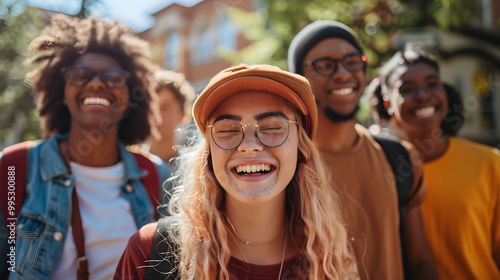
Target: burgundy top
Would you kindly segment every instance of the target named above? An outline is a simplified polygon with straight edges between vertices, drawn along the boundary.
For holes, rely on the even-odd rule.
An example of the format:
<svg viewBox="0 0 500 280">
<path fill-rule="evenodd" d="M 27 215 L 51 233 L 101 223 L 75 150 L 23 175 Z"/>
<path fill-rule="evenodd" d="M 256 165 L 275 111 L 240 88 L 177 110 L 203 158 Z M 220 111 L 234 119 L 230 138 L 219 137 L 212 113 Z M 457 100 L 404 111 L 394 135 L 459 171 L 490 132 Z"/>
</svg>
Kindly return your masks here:
<svg viewBox="0 0 500 280">
<path fill-rule="evenodd" d="M 140 280 L 144 279 L 148 265 L 148 261 L 150 256 L 154 238 L 154 233 L 156 229 L 157 223 L 151 223 L 143 227 L 130 238 L 127 246 L 119 262 L 113 280 Z M 270 265 L 262 265 L 248 264 L 232 256 L 227 266 L 231 279 L 264 280 L 273 280 L 278 279 L 281 263 Z M 292 258 L 284 261 L 283 266 L 281 279 L 297 279 L 298 263 L 297 258 Z"/>
</svg>

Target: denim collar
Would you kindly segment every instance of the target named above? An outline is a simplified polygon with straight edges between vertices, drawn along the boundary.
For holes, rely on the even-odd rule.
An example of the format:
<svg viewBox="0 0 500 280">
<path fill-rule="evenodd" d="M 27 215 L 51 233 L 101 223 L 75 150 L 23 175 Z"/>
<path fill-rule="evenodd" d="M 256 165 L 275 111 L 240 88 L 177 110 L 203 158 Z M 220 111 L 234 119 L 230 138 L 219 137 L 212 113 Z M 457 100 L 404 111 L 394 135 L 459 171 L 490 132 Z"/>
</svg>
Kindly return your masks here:
<svg viewBox="0 0 500 280">
<path fill-rule="evenodd" d="M 48 139 L 42 144 L 40 154 L 40 161 L 41 175 L 44 181 L 48 181 L 55 177 L 68 175 L 68 173 L 63 160 L 59 153 L 58 146 L 58 142 L 67 139 L 70 133 L 67 133 L 62 135 L 56 134 Z M 121 160 L 124 164 L 125 170 L 125 181 L 138 180 L 148 172 L 140 170 L 131 152 L 127 151 L 124 145 L 120 142 L 117 142 Z"/>
</svg>

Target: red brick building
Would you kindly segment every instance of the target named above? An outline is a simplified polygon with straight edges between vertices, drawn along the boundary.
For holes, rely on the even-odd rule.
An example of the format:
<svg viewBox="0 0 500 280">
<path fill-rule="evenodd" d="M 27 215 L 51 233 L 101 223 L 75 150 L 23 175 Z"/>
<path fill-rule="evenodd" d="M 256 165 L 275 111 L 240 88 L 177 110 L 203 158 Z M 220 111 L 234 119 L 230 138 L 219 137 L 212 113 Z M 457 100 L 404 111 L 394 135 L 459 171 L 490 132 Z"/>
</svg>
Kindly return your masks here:
<svg viewBox="0 0 500 280">
<path fill-rule="evenodd" d="M 237 26 L 230 22 L 228 15 L 228 8 L 235 7 L 248 11 L 253 11 L 255 1 L 251 0 L 204 0 L 191 7 L 187 7 L 179 4 L 172 4 L 153 14 L 156 25 L 138 35 L 150 42 L 154 61 L 163 68 L 183 73 L 199 93 L 212 77 L 221 70 L 232 65 L 220 57 L 218 53 L 229 52 L 243 48 L 249 43 L 243 36 Z"/>
</svg>

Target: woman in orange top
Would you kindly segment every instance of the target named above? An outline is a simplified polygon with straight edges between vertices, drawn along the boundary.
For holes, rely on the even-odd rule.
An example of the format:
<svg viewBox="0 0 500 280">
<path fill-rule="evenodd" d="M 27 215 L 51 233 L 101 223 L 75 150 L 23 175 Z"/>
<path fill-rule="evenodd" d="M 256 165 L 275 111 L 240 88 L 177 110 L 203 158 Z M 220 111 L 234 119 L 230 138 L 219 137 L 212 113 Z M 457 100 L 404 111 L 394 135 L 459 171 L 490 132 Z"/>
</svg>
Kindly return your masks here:
<svg viewBox="0 0 500 280">
<path fill-rule="evenodd" d="M 416 48 L 409 48 L 399 52 L 386 64 L 380 70 L 381 92 L 389 98 L 395 121 L 404 131 L 408 140 L 418 149 L 424 161 L 424 174 L 428 186 L 426 199 L 421 207 L 425 233 L 440 275 L 440 279 L 500 279 L 500 154 L 497 149 L 453 136 L 463 123 L 462 106 L 457 94 L 450 89 L 446 90 L 440 78 L 438 64 L 434 59 Z"/>
</svg>

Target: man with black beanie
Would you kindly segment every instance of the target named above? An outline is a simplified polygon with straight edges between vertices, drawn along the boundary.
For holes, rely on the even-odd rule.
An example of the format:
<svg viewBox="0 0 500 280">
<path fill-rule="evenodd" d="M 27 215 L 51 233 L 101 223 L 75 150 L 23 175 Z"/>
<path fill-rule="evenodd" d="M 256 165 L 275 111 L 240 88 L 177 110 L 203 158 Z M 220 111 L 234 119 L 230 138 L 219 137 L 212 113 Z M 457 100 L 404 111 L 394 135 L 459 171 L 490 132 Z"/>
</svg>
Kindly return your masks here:
<svg viewBox="0 0 500 280">
<path fill-rule="evenodd" d="M 397 180 L 402 179 L 393 170 L 389 158 L 403 158 L 396 149 L 384 150 L 367 129 L 356 123 L 356 114 L 359 108 L 358 103 L 366 84 L 366 64 L 367 58 L 353 30 L 341 22 L 321 20 L 310 24 L 298 33 L 291 43 L 288 52 L 288 63 L 289 71 L 304 75 L 309 81 L 316 99 L 319 116 L 318 132 L 315 139 L 336 180 L 341 193 L 347 228 L 357 259 L 361 279 L 390 280 L 413 279 L 437 279 L 437 274 L 431 254 L 427 246 L 423 233 L 419 206 L 425 198 L 426 186 L 423 176 L 422 162 L 416 150 L 408 142 L 396 143 L 406 154 L 406 165 L 400 165 L 399 169 L 408 171 L 406 177 L 409 182 L 408 193 L 405 197 L 403 211 L 399 211 Z M 400 230 L 400 220 L 403 225 Z"/>
</svg>

